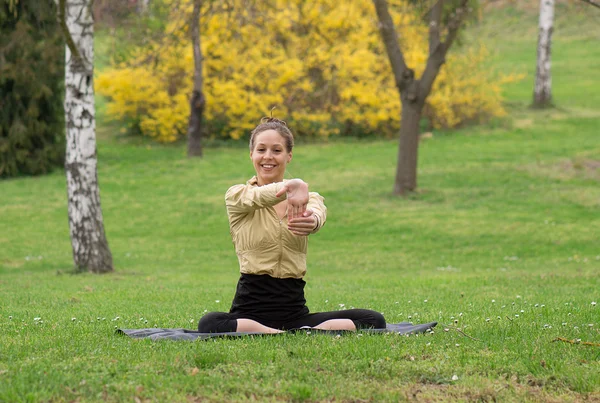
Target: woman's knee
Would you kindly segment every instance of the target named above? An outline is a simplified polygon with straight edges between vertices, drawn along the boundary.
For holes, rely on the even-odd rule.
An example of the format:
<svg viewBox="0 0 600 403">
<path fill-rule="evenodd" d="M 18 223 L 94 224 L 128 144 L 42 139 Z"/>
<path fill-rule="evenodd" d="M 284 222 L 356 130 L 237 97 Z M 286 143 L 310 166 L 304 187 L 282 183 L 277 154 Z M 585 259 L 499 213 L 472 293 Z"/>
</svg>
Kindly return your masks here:
<svg viewBox="0 0 600 403">
<path fill-rule="evenodd" d="M 369 310 L 360 310 L 360 317 L 353 320 L 357 329 L 364 328 L 369 328 L 382 329 L 386 328 L 386 321 L 384 317 L 381 313 L 375 311 Z"/>
<path fill-rule="evenodd" d="M 216 333 L 235 332 L 237 328 L 237 320 L 233 318 L 230 313 L 220 312 L 211 312 L 204 315 L 200 320 L 198 324 L 198 331 L 202 333 Z"/>
</svg>

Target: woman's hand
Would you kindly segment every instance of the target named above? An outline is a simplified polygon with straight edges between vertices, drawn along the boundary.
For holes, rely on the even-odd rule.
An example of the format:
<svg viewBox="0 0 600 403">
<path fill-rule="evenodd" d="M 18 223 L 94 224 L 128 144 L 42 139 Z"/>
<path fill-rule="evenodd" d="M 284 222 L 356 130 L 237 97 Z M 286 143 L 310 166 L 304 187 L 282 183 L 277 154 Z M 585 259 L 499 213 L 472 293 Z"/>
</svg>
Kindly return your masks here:
<svg viewBox="0 0 600 403">
<path fill-rule="evenodd" d="M 300 218 L 306 210 L 307 204 L 309 200 L 308 188 L 308 184 L 300 179 L 291 179 L 293 180 L 286 181 L 281 189 L 277 192 L 276 197 L 279 197 L 285 193 L 287 193 L 287 200 L 288 222 L 294 218 Z"/>
<path fill-rule="evenodd" d="M 317 218 L 314 214 L 312 210 L 307 210 L 299 217 L 293 218 L 288 220 L 288 229 L 294 234 L 300 236 L 308 236 L 316 228 L 317 224 Z"/>
</svg>

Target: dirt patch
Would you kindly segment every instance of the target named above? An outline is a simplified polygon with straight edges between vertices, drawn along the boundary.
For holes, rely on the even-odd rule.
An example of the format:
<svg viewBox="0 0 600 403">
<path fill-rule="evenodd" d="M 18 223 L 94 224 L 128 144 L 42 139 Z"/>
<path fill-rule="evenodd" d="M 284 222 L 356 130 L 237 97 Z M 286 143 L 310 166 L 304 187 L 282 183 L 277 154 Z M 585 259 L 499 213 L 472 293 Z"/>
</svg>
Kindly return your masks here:
<svg viewBox="0 0 600 403">
<path fill-rule="evenodd" d="M 530 401 L 555 403 L 568 401 L 573 402 L 599 402 L 600 394 L 596 393 L 578 393 L 566 390 L 561 391 L 555 390 L 546 390 L 530 379 L 526 383 L 522 383 L 509 380 L 502 382 L 484 382 L 477 386 L 457 384 L 446 384 L 442 385 L 417 383 L 407 387 L 404 394 L 407 401 L 414 402 L 437 402 L 460 401 L 494 402 L 501 401 Z"/>
<path fill-rule="evenodd" d="M 569 160 L 565 160 L 552 164 L 529 164 L 520 169 L 537 176 L 544 176 L 556 179 L 568 180 L 571 179 L 590 179 L 600 181 L 600 160 L 587 158 L 576 158 Z"/>
</svg>

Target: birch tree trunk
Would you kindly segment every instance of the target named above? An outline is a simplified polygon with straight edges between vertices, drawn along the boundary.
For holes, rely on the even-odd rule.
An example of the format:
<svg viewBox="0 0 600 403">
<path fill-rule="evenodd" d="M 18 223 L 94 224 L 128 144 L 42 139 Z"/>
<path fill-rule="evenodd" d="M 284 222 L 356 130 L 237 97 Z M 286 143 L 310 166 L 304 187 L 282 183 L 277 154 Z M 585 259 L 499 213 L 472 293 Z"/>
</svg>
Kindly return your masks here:
<svg viewBox="0 0 600 403">
<path fill-rule="evenodd" d="M 73 254 L 76 270 L 80 272 L 86 271 L 101 273 L 113 271 L 112 256 L 106 239 L 101 208 L 97 175 L 97 162 L 95 128 L 95 111 L 93 77 L 93 19 L 90 0 L 59 0 L 60 17 L 67 44 L 66 51 L 65 82 L 66 93 L 65 98 L 66 135 L 67 141 L 65 164 L 67 182 L 69 223 Z"/>
<path fill-rule="evenodd" d="M 202 90 L 203 84 L 202 70 L 203 64 L 203 57 L 201 49 L 200 24 L 200 12 L 202 4 L 202 0 L 194 0 L 194 5 L 190 27 L 194 58 L 194 86 L 190 102 L 190 116 L 188 126 L 188 157 L 202 157 L 202 147 L 201 142 L 203 113 L 205 108 L 206 100 Z"/>
<path fill-rule="evenodd" d="M 137 10 L 138 14 L 145 14 L 148 12 L 149 4 L 149 0 L 137 0 Z"/>
<path fill-rule="evenodd" d="M 553 29 L 554 13 L 554 0 L 540 0 L 539 32 L 537 54 L 537 63 L 533 102 L 533 107 L 545 107 L 551 105 L 552 101 L 551 86 L 551 42 Z"/>
</svg>

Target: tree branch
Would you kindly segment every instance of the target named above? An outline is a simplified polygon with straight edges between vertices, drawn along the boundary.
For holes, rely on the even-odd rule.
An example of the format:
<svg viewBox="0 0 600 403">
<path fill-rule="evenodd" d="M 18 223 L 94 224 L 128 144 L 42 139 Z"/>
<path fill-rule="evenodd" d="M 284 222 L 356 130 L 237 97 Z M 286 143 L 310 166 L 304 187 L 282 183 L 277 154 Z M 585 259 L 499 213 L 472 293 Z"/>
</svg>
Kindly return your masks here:
<svg viewBox="0 0 600 403">
<path fill-rule="evenodd" d="M 397 35 L 393 21 L 388 9 L 386 0 L 373 0 L 373 1 L 379 21 L 379 29 L 383 39 L 394 76 L 396 85 L 401 92 L 405 88 L 407 83 L 413 76 L 406 64 L 401 50 L 398 41 Z"/>
<path fill-rule="evenodd" d="M 202 67 L 203 57 L 201 48 L 200 29 L 200 12 L 202 5 L 202 0 L 195 0 L 190 27 L 192 39 L 194 60 L 195 67 L 194 72 L 194 91 L 202 91 L 203 80 L 202 73 Z"/>
<path fill-rule="evenodd" d="M 441 18 L 443 7 L 443 0 L 438 0 L 435 4 L 431 10 L 431 18 L 429 26 L 429 54 L 431 55 L 440 44 L 440 30 Z"/>
<path fill-rule="evenodd" d="M 580 0 L 582 1 L 596 7 L 600 8 L 600 3 L 597 2 L 593 0 Z"/>
<path fill-rule="evenodd" d="M 62 31 L 65 39 L 66 44 L 70 51 L 73 57 L 78 61 L 84 66 L 86 71 L 91 71 L 89 61 L 82 56 L 77 47 L 68 28 L 66 20 L 66 0 L 59 0 L 58 14 L 59 22 Z"/>
<path fill-rule="evenodd" d="M 436 36 L 435 30 L 438 30 L 437 35 L 439 39 L 439 21 L 442 12 L 443 0 L 439 0 L 432 11 L 430 26 L 430 46 L 429 55 L 426 66 L 420 81 L 419 98 L 424 101 L 430 92 L 436 77 L 441 67 L 445 62 L 446 55 L 449 49 L 452 45 L 458 33 L 460 27 L 465 17 L 468 13 L 468 0 L 461 0 L 461 2 L 454 12 L 452 17 L 448 23 L 448 33 L 443 43 L 434 41 L 435 47 L 431 48 L 432 42 L 431 38 Z"/>
</svg>

